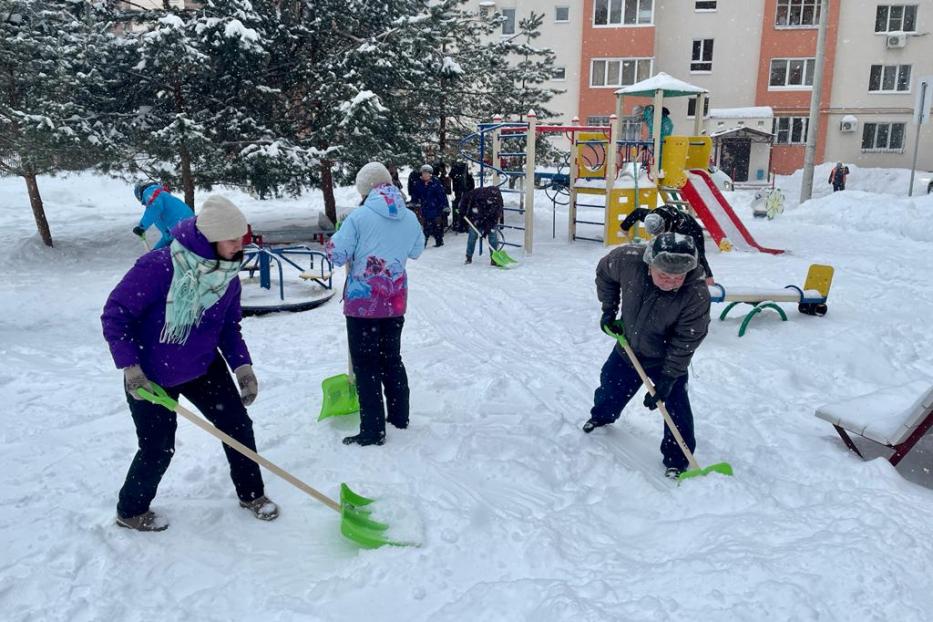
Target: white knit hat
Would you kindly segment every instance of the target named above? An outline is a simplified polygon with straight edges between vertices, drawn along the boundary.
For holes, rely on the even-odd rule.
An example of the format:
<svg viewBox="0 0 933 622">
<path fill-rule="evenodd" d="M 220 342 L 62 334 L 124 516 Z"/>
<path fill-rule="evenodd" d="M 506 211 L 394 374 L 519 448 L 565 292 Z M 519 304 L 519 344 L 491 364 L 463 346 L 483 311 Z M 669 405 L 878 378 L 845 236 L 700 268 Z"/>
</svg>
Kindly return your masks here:
<svg viewBox="0 0 933 622">
<path fill-rule="evenodd" d="M 196 222 L 196 227 L 206 238 L 210 242 L 216 242 L 243 238 L 247 231 L 247 220 L 240 210 L 228 199 L 219 195 L 212 195 L 207 198 L 202 205 L 197 215 Z"/>
<path fill-rule="evenodd" d="M 392 184 L 392 178 L 388 170 L 382 163 L 376 162 L 369 162 L 361 168 L 357 174 L 355 182 L 357 190 L 362 197 L 367 197 L 372 189 L 377 186 L 383 184 Z"/>
</svg>

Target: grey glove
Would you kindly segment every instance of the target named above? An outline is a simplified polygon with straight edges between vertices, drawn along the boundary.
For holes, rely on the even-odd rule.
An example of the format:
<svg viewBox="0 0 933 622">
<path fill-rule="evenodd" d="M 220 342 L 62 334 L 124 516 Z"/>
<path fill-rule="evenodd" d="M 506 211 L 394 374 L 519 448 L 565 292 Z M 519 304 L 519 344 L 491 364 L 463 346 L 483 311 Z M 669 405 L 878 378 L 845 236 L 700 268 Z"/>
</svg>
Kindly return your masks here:
<svg viewBox="0 0 933 622">
<path fill-rule="evenodd" d="M 152 388 L 149 380 L 138 364 L 123 369 L 124 373 L 124 380 L 125 388 L 132 398 L 138 400 L 144 399 L 137 393 L 138 389 L 144 388 L 152 392 Z"/>
<path fill-rule="evenodd" d="M 258 394 L 258 382 L 251 365 L 247 364 L 239 367 L 234 372 L 237 379 L 240 390 L 241 399 L 244 406 L 248 407 L 254 402 Z"/>
</svg>

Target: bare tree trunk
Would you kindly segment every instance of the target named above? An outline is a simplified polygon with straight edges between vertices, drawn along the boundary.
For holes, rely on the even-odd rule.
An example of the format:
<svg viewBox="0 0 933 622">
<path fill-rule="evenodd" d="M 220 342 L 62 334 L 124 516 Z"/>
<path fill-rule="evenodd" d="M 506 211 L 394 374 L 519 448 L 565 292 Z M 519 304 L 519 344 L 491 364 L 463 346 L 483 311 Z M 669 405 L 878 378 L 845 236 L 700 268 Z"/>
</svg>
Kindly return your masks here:
<svg viewBox="0 0 933 622">
<path fill-rule="evenodd" d="M 23 175 L 26 182 L 29 197 L 37 228 L 44 244 L 49 247 L 54 247 L 49 225 L 44 212 L 44 208 L 41 196 L 39 190 L 35 173 L 29 172 Z"/>
<path fill-rule="evenodd" d="M 194 183 L 191 168 L 191 156 L 186 146 L 182 144 L 180 149 L 182 181 L 184 192 L 184 202 L 194 211 Z"/>
<path fill-rule="evenodd" d="M 194 211 L 194 183 L 191 168 L 191 155 L 184 142 L 182 142 L 179 150 L 181 162 L 182 185 L 184 190 L 185 203 Z M 177 80 L 173 84 L 173 91 L 177 114 L 185 111 L 185 101 L 181 89 L 181 85 Z"/>
<path fill-rule="evenodd" d="M 334 184 L 332 171 L 333 163 L 331 160 L 321 160 L 321 184 L 324 200 L 325 214 L 330 221 L 335 224 L 337 223 L 336 205 L 334 193 Z"/>
</svg>

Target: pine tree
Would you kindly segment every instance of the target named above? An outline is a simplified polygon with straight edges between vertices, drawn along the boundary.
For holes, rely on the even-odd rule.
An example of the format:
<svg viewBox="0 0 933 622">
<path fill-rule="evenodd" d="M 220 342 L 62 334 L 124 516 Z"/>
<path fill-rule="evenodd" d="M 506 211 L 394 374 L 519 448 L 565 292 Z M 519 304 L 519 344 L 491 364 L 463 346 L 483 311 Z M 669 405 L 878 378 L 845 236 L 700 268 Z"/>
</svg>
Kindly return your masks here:
<svg viewBox="0 0 933 622">
<path fill-rule="evenodd" d="M 98 161 L 108 146 L 107 127 L 92 107 L 102 88 L 100 49 L 106 48 L 110 26 L 106 6 L 60 0 L 0 0 L 0 174 L 20 176 L 24 178 L 38 231 L 44 244 L 52 247 L 53 241 L 37 181 L 38 175 L 85 168 Z"/>
</svg>

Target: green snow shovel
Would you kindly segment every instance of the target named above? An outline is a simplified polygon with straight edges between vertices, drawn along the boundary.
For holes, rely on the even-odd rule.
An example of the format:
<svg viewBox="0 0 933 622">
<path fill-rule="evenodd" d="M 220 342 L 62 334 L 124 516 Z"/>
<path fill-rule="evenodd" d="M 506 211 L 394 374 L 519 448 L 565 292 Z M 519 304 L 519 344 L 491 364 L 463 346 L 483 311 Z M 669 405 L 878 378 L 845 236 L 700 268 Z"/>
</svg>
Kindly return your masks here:
<svg viewBox="0 0 933 622">
<path fill-rule="evenodd" d="M 519 262 L 512 258 L 503 250 L 495 248 L 487 239 L 487 243 L 490 249 L 491 257 L 494 263 L 499 267 L 505 268 L 513 264 L 517 264 Z M 470 220 L 464 215 L 464 220 L 482 240 L 486 238 Z"/>
<path fill-rule="evenodd" d="M 702 468 L 684 441 L 682 436 L 669 414 L 663 401 L 658 401 L 657 405 L 663 417 L 665 422 L 687 460 L 690 468 L 679 475 L 678 480 L 683 480 L 706 475 L 712 472 L 716 472 L 724 475 L 733 476 L 732 466 L 725 462 L 718 463 Z M 651 396 L 655 394 L 655 387 L 641 365 L 636 355 L 622 332 L 621 328 L 617 323 L 618 332 L 614 332 L 609 328 L 603 329 L 606 334 L 616 339 L 623 348 Z"/>
<path fill-rule="evenodd" d="M 334 376 L 324 379 L 321 384 L 323 396 L 322 405 L 318 421 L 331 417 L 348 415 L 359 412 L 360 408 L 351 356 L 348 348 L 348 373 Z M 348 280 L 350 272 L 350 267 L 349 262 L 345 269 Z"/>
<path fill-rule="evenodd" d="M 341 499 L 339 503 L 315 489 L 220 430 L 210 423 L 182 406 L 159 385 L 151 382 L 152 392 L 143 388 L 138 390 L 139 395 L 148 401 L 162 406 L 180 415 L 249 459 L 271 471 L 302 491 L 341 515 L 341 533 L 347 538 L 365 548 L 376 548 L 388 544 L 399 546 L 417 545 L 418 543 L 395 541 L 388 535 L 389 525 L 373 519 L 370 506 L 377 501 L 359 495 L 351 490 L 345 483 L 341 483 Z"/>
</svg>

